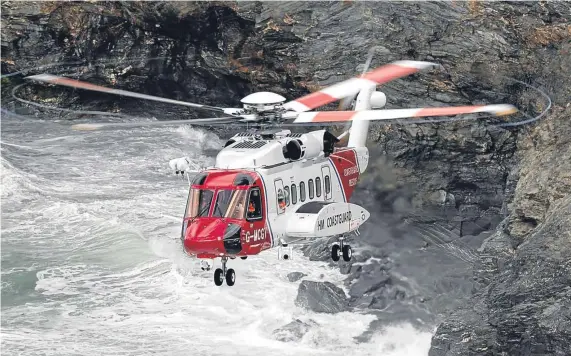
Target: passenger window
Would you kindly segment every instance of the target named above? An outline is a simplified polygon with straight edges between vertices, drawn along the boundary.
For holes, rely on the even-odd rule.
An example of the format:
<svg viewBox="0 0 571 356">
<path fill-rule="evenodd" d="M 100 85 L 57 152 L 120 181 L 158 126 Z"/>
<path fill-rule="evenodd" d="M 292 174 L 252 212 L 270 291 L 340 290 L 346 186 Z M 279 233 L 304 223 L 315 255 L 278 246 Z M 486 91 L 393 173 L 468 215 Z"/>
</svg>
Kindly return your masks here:
<svg viewBox="0 0 571 356">
<path fill-rule="evenodd" d="M 322 191 L 321 181 L 320 177 L 316 177 L 315 182 L 316 196 L 319 197 L 321 196 L 321 189 Z"/>
<path fill-rule="evenodd" d="M 291 194 L 292 204 L 294 204 L 294 206 L 297 202 L 297 188 L 295 184 L 292 184 L 291 187 Z"/>
<path fill-rule="evenodd" d="M 286 206 L 286 202 L 284 193 L 282 189 L 279 189 L 277 194 L 278 204 L 279 209 L 284 210 Z"/>
<path fill-rule="evenodd" d="M 290 190 L 289 186 L 285 186 L 284 188 L 286 204 L 288 207 L 290 204 Z"/>
<path fill-rule="evenodd" d="M 303 202 L 305 201 L 306 197 L 305 187 L 305 183 L 303 181 L 299 183 L 300 189 L 300 201 Z"/>
<path fill-rule="evenodd" d="M 325 178 L 325 193 L 328 194 L 329 194 L 331 190 L 330 181 L 329 175 L 326 175 Z"/>
<path fill-rule="evenodd" d="M 312 178 L 311 180 L 310 178 L 308 182 L 309 198 L 310 200 L 314 198 L 314 186 Z"/>
<path fill-rule="evenodd" d="M 248 207 L 247 218 L 254 220 L 262 218 L 262 210 L 261 197 L 259 188 L 253 188 L 250 192 L 248 200 Z"/>
</svg>

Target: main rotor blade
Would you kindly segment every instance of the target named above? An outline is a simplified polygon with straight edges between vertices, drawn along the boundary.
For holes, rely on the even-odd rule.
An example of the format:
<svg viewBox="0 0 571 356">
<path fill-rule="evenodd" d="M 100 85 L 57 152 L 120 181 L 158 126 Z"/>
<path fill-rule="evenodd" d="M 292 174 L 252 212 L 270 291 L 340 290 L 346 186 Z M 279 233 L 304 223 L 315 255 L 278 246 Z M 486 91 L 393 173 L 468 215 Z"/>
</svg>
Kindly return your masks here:
<svg viewBox="0 0 571 356">
<path fill-rule="evenodd" d="M 304 112 L 358 93 L 363 87 L 373 85 L 378 85 L 427 69 L 441 66 L 433 62 L 411 61 L 403 60 L 405 61 L 397 61 L 380 67 L 359 77 L 350 79 L 330 86 L 318 91 L 284 104 L 284 108 L 298 112 Z"/>
<path fill-rule="evenodd" d="M 224 118 L 208 118 L 200 119 L 178 120 L 153 121 L 145 122 L 108 123 L 88 123 L 72 125 L 71 127 L 73 130 L 88 131 L 92 131 L 104 128 L 114 128 L 119 127 L 123 128 L 145 126 L 175 125 L 184 124 L 206 125 L 211 124 L 213 125 L 218 124 L 232 124 L 238 122 L 236 119 L 241 117 L 226 117 Z"/>
<path fill-rule="evenodd" d="M 298 114 L 297 119 L 292 122 L 297 123 L 303 123 L 312 122 L 316 123 L 327 122 L 341 122 L 363 120 L 369 121 L 380 120 L 387 120 L 405 118 L 413 118 L 435 116 L 450 116 L 462 114 L 479 113 L 488 113 L 497 116 L 509 115 L 518 111 L 514 106 L 507 104 L 498 104 L 496 105 L 466 106 L 450 107 L 439 107 L 425 108 L 403 109 L 373 110 L 355 111 L 327 111 L 302 113 Z"/>
<path fill-rule="evenodd" d="M 170 99 L 133 92 L 117 89 L 113 89 L 80 81 L 48 74 L 40 74 L 26 77 L 24 78 L 47 83 L 66 86 L 74 88 L 95 91 L 111 94 L 119 95 L 161 102 L 186 106 L 221 112 L 225 112 L 223 108 L 186 102 Z M 230 112 L 226 112 L 227 114 L 231 114 Z"/>
</svg>

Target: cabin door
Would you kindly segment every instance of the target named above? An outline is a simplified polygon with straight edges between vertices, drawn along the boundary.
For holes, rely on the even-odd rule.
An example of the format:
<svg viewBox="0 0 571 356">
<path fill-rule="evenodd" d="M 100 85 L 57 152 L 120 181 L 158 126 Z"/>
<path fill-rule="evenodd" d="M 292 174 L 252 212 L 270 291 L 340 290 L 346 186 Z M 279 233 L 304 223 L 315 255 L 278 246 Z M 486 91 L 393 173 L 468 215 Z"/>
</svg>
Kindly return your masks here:
<svg viewBox="0 0 571 356">
<path fill-rule="evenodd" d="M 285 194 L 284 187 L 282 179 L 276 179 L 274 182 L 276 195 L 275 196 L 275 201 L 274 203 L 276 207 L 277 214 L 283 214 L 285 211 L 286 204 L 285 203 Z"/>
</svg>

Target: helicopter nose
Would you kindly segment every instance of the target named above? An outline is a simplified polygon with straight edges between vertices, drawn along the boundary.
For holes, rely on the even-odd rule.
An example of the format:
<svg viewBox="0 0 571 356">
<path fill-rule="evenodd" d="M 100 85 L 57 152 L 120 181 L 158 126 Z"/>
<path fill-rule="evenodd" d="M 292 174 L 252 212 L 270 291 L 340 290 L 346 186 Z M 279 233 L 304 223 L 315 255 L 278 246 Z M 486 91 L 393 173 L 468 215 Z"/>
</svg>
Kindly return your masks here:
<svg viewBox="0 0 571 356">
<path fill-rule="evenodd" d="M 216 255 L 223 254 L 236 254 L 240 252 L 242 248 L 240 238 L 241 227 L 239 225 L 230 223 L 231 224 L 225 224 L 219 228 L 211 230 L 205 234 L 194 233 L 189 228 L 185 237 L 184 246 L 188 254 L 212 254 Z"/>
<path fill-rule="evenodd" d="M 222 236 L 191 236 L 187 235 L 185 239 L 184 246 L 187 253 L 192 254 L 213 254 L 217 255 L 221 253 L 224 253 Z"/>
</svg>

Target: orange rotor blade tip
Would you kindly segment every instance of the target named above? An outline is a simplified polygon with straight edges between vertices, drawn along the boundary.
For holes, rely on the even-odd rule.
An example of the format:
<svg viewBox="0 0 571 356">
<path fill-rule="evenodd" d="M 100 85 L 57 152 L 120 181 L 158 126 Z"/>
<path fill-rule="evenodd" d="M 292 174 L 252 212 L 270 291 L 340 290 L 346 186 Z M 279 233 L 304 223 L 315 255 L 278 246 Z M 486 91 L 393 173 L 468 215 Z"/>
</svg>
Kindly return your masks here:
<svg viewBox="0 0 571 356">
<path fill-rule="evenodd" d="M 500 111 L 495 114 L 498 116 L 506 116 L 518 112 L 518 109 L 515 107 L 513 106 L 505 110 Z"/>
</svg>

